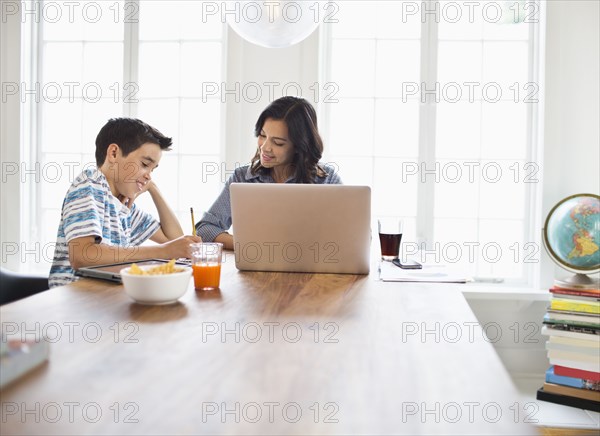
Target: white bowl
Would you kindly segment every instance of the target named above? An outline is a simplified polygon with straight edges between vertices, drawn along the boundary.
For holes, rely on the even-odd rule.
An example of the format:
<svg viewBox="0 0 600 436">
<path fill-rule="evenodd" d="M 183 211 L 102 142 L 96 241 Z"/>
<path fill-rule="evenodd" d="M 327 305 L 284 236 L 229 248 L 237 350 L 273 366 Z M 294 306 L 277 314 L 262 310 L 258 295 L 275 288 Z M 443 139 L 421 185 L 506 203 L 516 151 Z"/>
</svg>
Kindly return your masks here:
<svg viewBox="0 0 600 436">
<path fill-rule="evenodd" d="M 121 270 L 120 273 L 124 288 L 128 296 L 138 303 L 152 305 L 159 305 L 170 304 L 175 302 L 184 295 L 187 290 L 192 274 L 192 270 L 190 267 L 177 265 L 184 271 L 167 274 L 148 275 L 130 274 L 129 267 Z M 140 266 L 144 270 L 157 266 L 155 264 L 150 266 Z"/>
</svg>

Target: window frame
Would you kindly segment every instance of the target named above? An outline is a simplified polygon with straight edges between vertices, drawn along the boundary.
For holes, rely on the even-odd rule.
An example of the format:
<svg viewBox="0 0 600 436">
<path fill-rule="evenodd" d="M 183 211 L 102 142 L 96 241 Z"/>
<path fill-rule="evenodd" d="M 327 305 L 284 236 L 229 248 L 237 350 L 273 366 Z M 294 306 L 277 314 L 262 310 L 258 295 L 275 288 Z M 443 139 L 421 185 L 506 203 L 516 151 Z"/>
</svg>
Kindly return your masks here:
<svg viewBox="0 0 600 436">
<path fill-rule="evenodd" d="M 542 181 L 544 116 L 544 65 L 546 6 L 542 0 L 527 0 L 526 3 L 534 3 L 539 18 L 529 25 L 528 56 L 528 81 L 538 84 L 538 100 L 526 107 L 526 151 L 525 162 L 534 164 L 537 168 L 537 183 L 526 184 L 525 193 L 525 203 L 523 233 L 524 245 L 531 244 L 535 254 L 535 261 L 526 265 L 520 278 L 505 279 L 497 288 L 523 286 L 537 289 L 540 285 L 540 276 L 542 251 L 541 238 Z M 416 228 L 418 245 L 426 250 L 434 250 L 434 207 L 435 183 L 428 177 L 425 182 L 418 181 Z M 433 168 L 436 161 L 436 126 L 437 104 L 429 93 L 425 103 L 419 106 L 419 119 L 418 162 L 428 168 Z M 427 89 L 431 89 L 433 84 L 437 82 L 438 36 L 438 23 L 434 19 L 421 20 L 420 57 L 420 81 L 427 84 Z M 321 42 L 320 47 L 319 77 L 323 83 L 332 81 L 331 72 L 332 47 L 333 39 L 331 25 L 323 24 L 320 31 Z M 330 138 L 331 107 L 321 103 L 319 108 L 324 127 L 323 134 L 324 138 Z M 440 4 L 440 0 L 424 0 L 420 5 L 432 11 L 435 3 Z M 518 247 L 518 260 L 524 262 L 525 247 Z M 378 99 L 375 92 L 370 98 Z M 478 216 L 476 221 L 483 219 Z M 371 168 L 374 175 L 375 168 Z"/>
<path fill-rule="evenodd" d="M 45 240 L 41 240 L 45 230 L 42 224 L 44 208 L 42 203 L 43 183 L 28 183 L 23 184 L 19 214 L 22 224 L 19 230 L 20 252 L 36 250 L 36 262 L 30 264 L 30 270 L 37 273 L 48 273 L 54 252 L 55 237 Z M 24 0 L 21 4 L 21 9 L 29 11 L 36 10 L 38 18 L 21 19 L 21 82 L 43 85 L 44 49 L 43 19 L 39 19 L 40 11 L 49 0 Z M 29 169 L 36 168 L 35 176 L 44 181 L 39 169 L 43 164 L 42 135 L 44 100 L 38 101 L 33 98 L 27 98 L 20 106 L 21 119 L 20 132 L 20 153 L 22 165 Z M 140 11 L 143 6 L 139 0 L 116 0 L 121 2 L 122 14 L 126 6 L 130 19 L 122 18 L 120 24 L 123 28 L 122 84 L 139 83 L 140 27 Z M 125 94 L 130 91 L 121 85 L 119 93 L 121 112 L 114 116 L 137 117 L 141 99 L 134 99 L 128 102 Z M 226 137 L 225 120 L 226 110 L 225 105 L 221 105 L 219 133 L 219 154 L 222 162 L 228 153 Z M 221 23 L 223 30 L 218 40 L 221 45 L 221 79 L 225 81 L 227 71 L 226 67 L 227 39 L 226 23 Z M 93 143 L 85 154 L 94 155 Z M 189 225 L 189 208 L 185 220 L 181 222 Z M 75 171 L 75 177 L 83 167 L 79 166 Z M 181 218 L 177 213 L 183 211 L 173 207 L 175 213 Z M 197 218 L 201 218 L 201 211 L 196 211 Z M 184 96 L 180 95 L 174 98 L 181 100 Z M 56 208 L 61 210 L 61 204 L 57 203 Z M 89 162 L 80 162 L 85 166 Z M 184 40 L 176 40 L 181 44 Z M 136 14 L 131 16 L 131 10 Z M 178 161 L 183 157 L 177 156 Z"/>
</svg>

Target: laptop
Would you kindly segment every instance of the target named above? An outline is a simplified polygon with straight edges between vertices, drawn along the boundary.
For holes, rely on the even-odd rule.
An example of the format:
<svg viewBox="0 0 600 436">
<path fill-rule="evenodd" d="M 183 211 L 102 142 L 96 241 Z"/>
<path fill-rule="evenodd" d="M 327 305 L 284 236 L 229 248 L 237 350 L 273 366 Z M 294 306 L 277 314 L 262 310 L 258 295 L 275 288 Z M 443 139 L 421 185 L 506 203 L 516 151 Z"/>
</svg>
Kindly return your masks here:
<svg viewBox="0 0 600 436">
<path fill-rule="evenodd" d="M 230 189 L 235 259 L 236 267 L 240 270 L 293 272 L 369 274 L 371 230 L 370 226 L 371 204 L 371 192 L 369 186 L 294 184 L 268 184 L 232 183 Z"/>
</svg>

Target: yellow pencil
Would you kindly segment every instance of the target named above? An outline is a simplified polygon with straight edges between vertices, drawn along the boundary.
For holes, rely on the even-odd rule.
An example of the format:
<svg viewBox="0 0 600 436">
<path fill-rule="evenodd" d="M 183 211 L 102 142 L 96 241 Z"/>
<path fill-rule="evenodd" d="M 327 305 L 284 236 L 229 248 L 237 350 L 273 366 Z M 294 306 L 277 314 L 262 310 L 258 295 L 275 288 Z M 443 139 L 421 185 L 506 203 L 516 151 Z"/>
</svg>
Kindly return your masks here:
<svg viewBox="0 0 600 436">
<path fill-rule="evenodd" d="M 197 235 L 196 231 L 194 215 L 193 209 L 194 208 L 190 207 L 191 216 L 192 224 L 192 235 L 196 236 Z"/>
</svg>

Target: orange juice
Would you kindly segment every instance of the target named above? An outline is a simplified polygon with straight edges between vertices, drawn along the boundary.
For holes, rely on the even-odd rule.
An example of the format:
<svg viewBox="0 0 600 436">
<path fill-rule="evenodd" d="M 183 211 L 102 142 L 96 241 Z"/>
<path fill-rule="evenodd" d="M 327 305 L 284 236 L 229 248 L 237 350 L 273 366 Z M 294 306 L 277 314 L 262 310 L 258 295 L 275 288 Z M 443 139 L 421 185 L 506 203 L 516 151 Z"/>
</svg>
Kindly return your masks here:
<svg viewBox="0 0 600 436">
<path fill-rule="evenodd" d="M 209 264 L 203 263 L 201 264 L 196 264 L 192 265 L 193 270 L 194 282 L 195 287 L 197 290 L 212 289 L 219 288 L 220 280 L 221 264 Z"/>
</svg>

